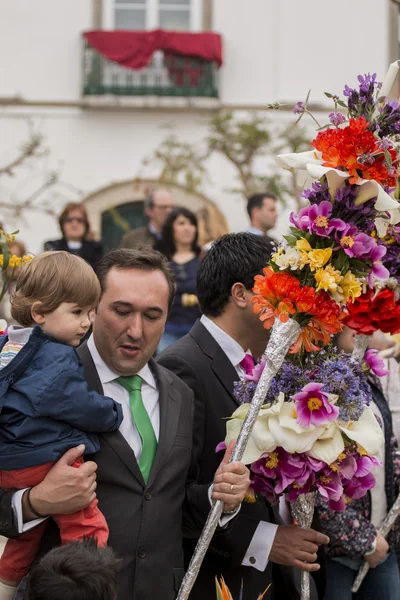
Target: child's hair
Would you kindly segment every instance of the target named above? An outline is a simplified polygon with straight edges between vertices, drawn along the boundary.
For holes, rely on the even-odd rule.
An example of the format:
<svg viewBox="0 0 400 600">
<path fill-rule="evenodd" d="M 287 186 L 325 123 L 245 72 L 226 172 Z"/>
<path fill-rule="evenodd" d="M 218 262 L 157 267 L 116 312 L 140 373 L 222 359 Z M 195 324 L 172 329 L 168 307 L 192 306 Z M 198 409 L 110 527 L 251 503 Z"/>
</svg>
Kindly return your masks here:
<svg viewBox="0 0 400 600">
<path fill-rule="evenodd" d="M 33 320 L 31 314 L 32 305 L 36 302 L 42 303 L 37 310 L 42 314 L 47 314 L 53 312 L 64 302 L 76 303 L 80 306 L 97 306 L 100 296 L 100 285 L 95 273 L 89 264 L 81 258 L 64 251 L 50 251 L 41 254 L 22 267 L 18 275 L 16 287 L 11 299 L 11 313 L 14 320 L 24 327 L 32 327 Z"/>
<path fill-rule="evenodd" d="M 118 588 L 118 566 L 120 561 L 116 559 L 113 551 L 110 547 L 98 548 L 95 538 L 91 537 L 78 541 L 72 542 L 52 550 L 41 559 L 32 569 L 29 576 L 24 598 L 31 600 L 117 600 Z"/>
</svg>

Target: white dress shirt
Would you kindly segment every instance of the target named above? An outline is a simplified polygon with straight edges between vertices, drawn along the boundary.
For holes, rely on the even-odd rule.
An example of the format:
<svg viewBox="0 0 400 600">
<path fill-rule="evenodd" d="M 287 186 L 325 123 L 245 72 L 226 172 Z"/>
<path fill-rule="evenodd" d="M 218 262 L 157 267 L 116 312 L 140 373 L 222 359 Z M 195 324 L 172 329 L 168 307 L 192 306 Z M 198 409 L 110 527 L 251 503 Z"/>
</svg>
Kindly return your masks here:
<svg viewBox="0 0 400 600">
<path fill-rule="evenodd" d="M 250 566 L 262 571 L 264 571 L 268 563 L 269 556 L 278 526 L 276 524 L 260 521 L 250 543 L 242 563 L 245 566 Z M 246 354 L 242 347 L 231 337 L 219 327 L 209 318 L 203 315 L 200 320 L 203 325 L 222 349 L 242 380 L 245 371 L 240 364 Z"/>
<path fill-rule="evenodd" d="M 122 405 L 123 415 L 123 420 L 120 426 L 119 430 L 133 451 L 138 463 L 140 458 L 142 449 L 142 442 L 134 421 L 129 399 L 129 394 L 127 390 L 117 382 L 119 375 L 112 371 L 108 365 L 102 359 L 95 345 L 92 334 L 87 342 L 87 346 L 96 368 L 101 383 L 103 388 L 104 395 L 111 397 Z M 137 374 L 142 378 L 142 386 L 141 390 L 143 403 L 150 418 L 157 441 L 159 440 L 160 424 L 160 413 L 157 383 L 147 363 Z"/>
</svg>

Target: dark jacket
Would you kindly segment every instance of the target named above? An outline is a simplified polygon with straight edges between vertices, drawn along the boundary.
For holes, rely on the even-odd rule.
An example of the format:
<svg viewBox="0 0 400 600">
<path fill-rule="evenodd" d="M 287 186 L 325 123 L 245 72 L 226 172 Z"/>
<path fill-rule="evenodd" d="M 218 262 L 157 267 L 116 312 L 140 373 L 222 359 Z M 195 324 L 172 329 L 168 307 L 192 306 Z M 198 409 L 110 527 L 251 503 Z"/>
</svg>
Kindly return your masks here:
<svg viewBox="0 0 400 600">
<path fill-rule="evenodd" d="M 44 251 L 66 251 L 82 258 L 91 265 L 95 271 L 103 255 L 103 248 L 101 242 L 93 240 L 83 240 L 81 249 L 75 250 L 71 250 L 68 246 L 66 238 L 45 242 Z"/>
<path fill-rule="evenodd" d="M 67 450 L 80 444 L 85 444 L 87 453 L 98 452 L 100 445 L 97 433 L 117 430 L 122 420 L 122 407 L 112 399 L 90 391 L 85 380 L 82 365 L 74 348 L 55 342 L 36 325 L 28 341 L 10 363 L 0 371 L 0 470 L 22 469 L 58 460 Z M 0 342 L 0 352 L 8 338 L 4 335 Z"/>
<path fill-rule="evenodd" d="M 233 384 L 238 378 L 237 372 L 221 348 L 201 322 L 197 321 L 188 335 L 168 347 L 158 358 L 158 362 L 174 372 L 193 390 L 195 397 L 195 413 L 193 439 L 195 457 L 198 462 L 199 484 L 211 480 L 222 458 L 222 453 L 215 453 L 216 445 L 226 437 L 226 418 L 230 416 L 239 405 L 233 394 Z M 242 566 L 242 562 L 255 532 L 260 521 L 279 523 L 279 515 L 265 499 L 258 499 L 255 504 L 243 503 L 239 514 L 227 532 L 215 537 L 208 550 L 197 580 L 190 596 L 191 600 L 201 600 L 215 597 L 215 576 L 223 576 L 234 598 L 239 598 L 240 590 L 243 581 L 244 600 L 255 600 L 273 580 L 272 590 L 266 595 L 265 599 L 296 600 L 300 597 L 296 590 L 291 569 L 268 563 L 266 570 L 262 572 L 252 567 Z M 184 544 L 186 565 L 191 558 L 197 539 L 185 537 Z"/>
<path fill-rule="evenodd" d="M 148 482 L 145 484 L 133 451 L 119 431 L 100 435 L 100 451 L 92 457 L 97 464 L 97 493 L 100 509 L 106 518 L 110 531 L 109 544 L 121 560 L 120 567 L 120 588 L 118 600 L 146 600 L 150 598 L 175 599 L 184 574 L 182 542 L 182 521 L 186 535 L 198 535 L 209 511 L 208 487 L 195 484 L 196 466 L 192 459 L 192 433 L 193 395 L 189 388 L 177 377 L 151 360 L 149 365 L 158 383 L 160 410 L 160 433 L 158 446 Z M 11 506 L 11 494 L 0 491 L 0 535 L 15 537 L 19 534 Z M 101 394 L 103 389 L 89 351 L 85 343 L 78 350 L 84 369 L 89 388 Z M 59 542 L 59 532 L 50 519 L 43 541 L 42 551 L 48 550 Z"/>
<path fill-rule="evenodd" d="M 131 249 L 136 247 L 139 245 L 148 245 L 154 247 L 156 240 L 156 236 L 152 233 L 147 225 L 146 226 L 134 229 L 129 231 L 124 234 L 121 240 L 120 245 L 121 248 L 127 248 Z"/>
</svg>

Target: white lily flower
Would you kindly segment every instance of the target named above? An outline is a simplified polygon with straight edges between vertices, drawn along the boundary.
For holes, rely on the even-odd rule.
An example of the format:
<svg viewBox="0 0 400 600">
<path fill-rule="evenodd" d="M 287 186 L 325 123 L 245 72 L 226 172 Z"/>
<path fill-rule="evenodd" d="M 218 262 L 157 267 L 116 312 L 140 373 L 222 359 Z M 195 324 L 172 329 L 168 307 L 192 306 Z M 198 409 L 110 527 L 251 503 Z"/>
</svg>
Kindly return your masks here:
<svg viewBox="0 0 400 600">
<path fill-rule="evenodd" d="M 250 464 L 256 461 L 266 452 L 272 452 L 277 447 L 277 443 L 269 428 L 269 419 L 271 415 L 279 414 L 284 400 L 284 394 L 280 393 L 277 402 L 270 407 L 266 408 L 262 407 L 260 411 L 252 431 L 246 448 L 242 458 L 243 464 Z M 227 422 L 227 432 L 225 440 L 227 447 L 231 441 L 238 438 L 244 420 L 251 404 L 245 403 L 238 408 Z"/>
<path fill-rule="evenodd" d="M 311 449 L 316 440 L 324 433 L 326 426 L 317 427 L 311 424 L 308 428 L 304 428 L 297 422 L 297 418 L 296 406 L 294 402 L 284 402 L 279 415 L 270 416 L 269 421 L 269 430 L 276 440 L 278 446 L 280 446 L 289 453 L 301 452 L 305 452 Z"/>
<path fill-rule="evenodd" d="M 346 422 L 338 419 L 337 423 L 338 427 L 345 433 L 347 437 L 356 442 L 364 448 L 369 455 L 379 458 L 381 454 L 384 442 L 384 434 L 373 412 L 370 407 L 366 407 L 363 413 L 358 421 Z"/>
<path fill-rule="evenodd" d="M 311 457 L 329 464 L 333 463 L 344 450 L 344 443 L 341 431 L 335 422 L 329 424 L 327 429 L 313 445 L 311 450 L 306 453 Z"/>
</svg>

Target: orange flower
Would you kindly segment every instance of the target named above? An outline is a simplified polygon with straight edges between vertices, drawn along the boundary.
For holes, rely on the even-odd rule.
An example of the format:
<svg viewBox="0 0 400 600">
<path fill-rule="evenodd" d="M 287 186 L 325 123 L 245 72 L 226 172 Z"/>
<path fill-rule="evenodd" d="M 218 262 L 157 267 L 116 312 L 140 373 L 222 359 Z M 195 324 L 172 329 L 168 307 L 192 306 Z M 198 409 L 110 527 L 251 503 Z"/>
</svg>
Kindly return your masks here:
<svg viewBox="0 0 400 600">
<path fill-rule="evenodd" d="M 329 129 L 319 132 L 312 145 L 321 152 L 324 166 L 346 170 L 350 173 L 349 183 L 356 183 L 359 178 L 378 181 L 379 184 L 395 187 L 397 183 L 394 170 L 391 170 L 387 163 L 384 151 L 372 132 L 368 130 L 369 123 L 363 117 L 356 119 L 351 119 L 347 127 L 336 129 Z M 391 155 L 392 163 L 396 165 L 397 155 L 394 148 L 390 148 L 386 151 Z"/>
<path fill-rule="evenodd" d="M 295 314 L 295 300 L 301 289 L 300 282 L 293 276 L 286 273 L 275 273 L 271 267 L 263 269 L 264 275 L 257 275 L 255 278 L 255 284 L 253 290 L 256 295 L 252 299 L 254 312 L 259 315 L 260 320 L 263 321 L 264 326 L 267 330 L 272 327 L 277 316 L 283 322 L 287 322 L 290 314 Z"/>
</svg>

